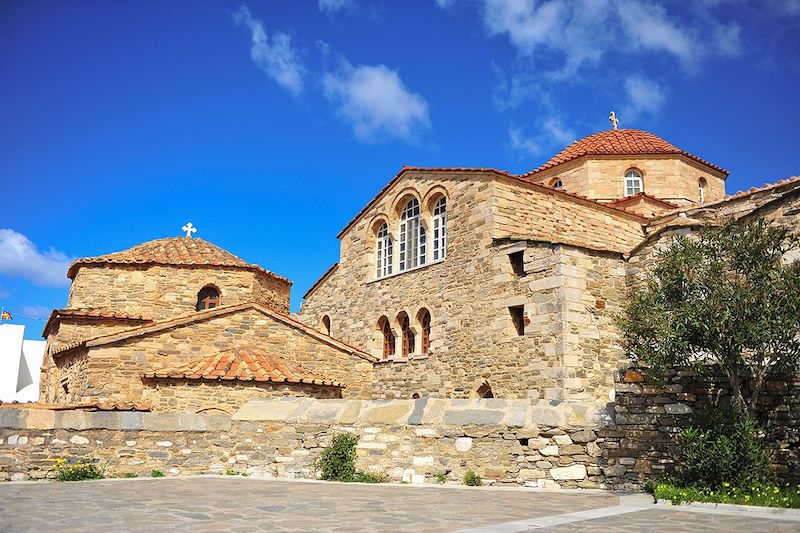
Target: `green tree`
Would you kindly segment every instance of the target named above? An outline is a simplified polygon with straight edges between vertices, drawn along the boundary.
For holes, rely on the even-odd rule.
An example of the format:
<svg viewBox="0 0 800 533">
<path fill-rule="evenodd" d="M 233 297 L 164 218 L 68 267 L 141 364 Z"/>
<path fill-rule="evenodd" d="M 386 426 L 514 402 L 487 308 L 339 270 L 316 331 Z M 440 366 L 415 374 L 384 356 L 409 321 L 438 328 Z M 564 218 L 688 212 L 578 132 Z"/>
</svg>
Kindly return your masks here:
<svg viewBox="0 0 800 533">
<path fill-rule="evenodd" d="M 772 374 L 796 372 L 800 361 L 800 261 L 789 262 L 786 253 L 798 247 L 798 240 L 785 228 L 758 220 L 746 222 L 730 221 L 719 227 L 706 226 L 696 238 L 677 236 L 669 248 L 659 253 L 655 267 L 649 274 L 645 288 L 633 292 L 621 323 L 625 347 L 630 356 L 647 364 L 656 379 L 660 380 L 668 368 L 675 366 L 691 366 L 702 372 L 710 365 L 717 364 L 726 374 L 731 384 L 734 408 L 743 415 L 753 416 L 766 381 Z"/>
</svg>

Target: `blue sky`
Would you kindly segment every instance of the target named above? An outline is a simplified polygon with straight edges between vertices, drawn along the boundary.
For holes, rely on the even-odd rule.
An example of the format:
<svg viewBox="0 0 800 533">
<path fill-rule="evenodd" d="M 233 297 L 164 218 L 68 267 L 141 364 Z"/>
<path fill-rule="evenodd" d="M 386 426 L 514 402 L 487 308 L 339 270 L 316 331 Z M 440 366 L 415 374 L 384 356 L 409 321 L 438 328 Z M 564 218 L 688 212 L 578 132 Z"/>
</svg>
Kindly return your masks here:
<svg viewBox="0 0 800 533">
<path fill-rule="evenodd" d="M 178 235 L 187 220 L 199 228 L 198 236 L 294 280 L 292 308 L 297 309 L 303 293 L 338 257 L 337 232 L 405 164 L 425 166 L 489 166 L 519 172 L 534 168 L 576 138 L 608 128 L 607 114 L 614 108 L 623 126 L 650 130 L 686 150 L 729 169 L 728 193 L 800 174 L 800 0 L 720 0 L 655 2 L 651 0 L 471 0 L 236 2 L 205 0 L 159 2 L 51 1 L 5 1 L 0 6 L 0 175 L 3 207 L 0 223 L 0 304 L 28 327 L 26 338 L 38 338 L 49 310 L 67 304 L 66 267 L 72 259 L 117 251 L 151 239 Z"/>
</svg>

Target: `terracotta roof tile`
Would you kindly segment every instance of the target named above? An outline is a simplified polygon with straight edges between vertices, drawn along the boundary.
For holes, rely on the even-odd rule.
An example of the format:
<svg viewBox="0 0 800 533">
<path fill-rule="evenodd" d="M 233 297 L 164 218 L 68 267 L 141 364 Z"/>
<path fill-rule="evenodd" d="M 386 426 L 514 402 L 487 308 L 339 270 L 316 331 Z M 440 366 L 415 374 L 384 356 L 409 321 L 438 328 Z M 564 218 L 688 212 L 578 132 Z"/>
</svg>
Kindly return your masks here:
<svg viewBox="0 0 800 533">
<path fill-rule="evenodd" d="M 89 308 L 66 308 L 62 309 L 54 309 L 51 313 L 45 325 L 42 335 L 45 339 L 48 336 L 50 328 L 54 325 L 57 320 L 68 318 L 91 319 L 104 319 L 127 322 L 152 323 L 151 319 L 140 314 L 129 313 L 105 309 Z"/>
<path fill-rule="evenodd" d="M 641 199 L 662 205 L 667 208 L 672 209 L 680 207 L 680 206 L 666 200 L 655 197 L 644 192 L 642 192 L 610 201 L 607 205 L 620 206 L 633 202 L 641 198 Z"/>
<path fill-rule="evenodd" d="M 305 369 L 302 365 L 289 363 L 281 357 L 267 354 L 263 349 L 252 347 L 242 347 L 181 365 L 156 370 L 144 373 L 143 378 L 179 379 L 217 381 L 230 381 L 288 383 L 299 383 L 343 387 L 341 383 L 329 379 Z"/>
<path fill-rule="evenodd" d="M 682 155 L 728 175 L 726 170 L 676 147 L 663 139 L 649 132 L 635 129 L 622 129 L 601 131 L 578 140 L 569 145 L 541 166 L 521 176 L 527 177 L 532 175 L 584 156 L 619 155 L 648 155 L 671 154 Z"/>
<path fill-rule="evenodd" d="M 67 276 L 72 279 L 81 266 L 111 264 L 171 265 L 180 266 L 203 266 L 226 267 L 259 271 L 290 283 L 288 279 L 271 272 L 258 265 L 251 264 L 213 244 L 199 238 L 175 237 L 154 240 L 143 243 L 123 251 L 99 256 L 79 259 L 74 262 L 68 270 Z"/>
</svg>

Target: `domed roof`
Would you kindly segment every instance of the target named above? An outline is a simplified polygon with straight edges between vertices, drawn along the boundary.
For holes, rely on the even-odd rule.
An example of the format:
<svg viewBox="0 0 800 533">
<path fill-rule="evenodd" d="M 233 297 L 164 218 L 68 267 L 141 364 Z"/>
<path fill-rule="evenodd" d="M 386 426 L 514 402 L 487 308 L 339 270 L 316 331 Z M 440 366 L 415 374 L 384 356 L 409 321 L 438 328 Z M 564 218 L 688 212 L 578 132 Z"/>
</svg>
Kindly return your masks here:
<svg viewBox="0 0 800 533">
<path fill-rule="evenodd" d="M 540 167 L 524 175 L 527 176 L 585 156 L 619 155 L 626 156 L 643 156 L 669 154 L 682 155 L 728 175 L 726 170 L 676 147 L 658 136 L 646 131 L 634 129 L 619 129 L 602 131 L 575 141 L 561 151 Z"/>
<path fill-rule="evenodd" d="M 78 270 L 81 266 L 119 264 L 194 266 L 225 267 L 249 270 L 257 270 L 288 281 L 287 279 L 277 275 L 255 264 L 251 264 L 211 243 L 199 238 L 178 237 L 153 240 L 140 244 L 126 250 L 100 256 L 78 259 L 68 269 L 67 277 L 73 279 Z"/>
</svg>

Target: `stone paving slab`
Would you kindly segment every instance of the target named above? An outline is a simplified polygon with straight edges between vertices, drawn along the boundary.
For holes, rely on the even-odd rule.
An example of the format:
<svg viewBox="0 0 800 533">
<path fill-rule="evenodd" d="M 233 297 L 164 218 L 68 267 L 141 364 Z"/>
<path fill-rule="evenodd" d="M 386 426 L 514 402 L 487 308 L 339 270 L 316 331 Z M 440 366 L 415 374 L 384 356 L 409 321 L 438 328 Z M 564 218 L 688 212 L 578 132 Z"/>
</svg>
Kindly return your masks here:
<svg viewBox="0 0 800 533">
<path fill-rule="evenodd" d="M 434 532 L 473 529 L 488 532 L 528 531 L 593 531 L 616 532 L 649 531 L 800 531 L 800 522 L 719 512 L 713 514 L 651 506 L 647 496 L 632 497 L 597 491 L 543 491 L 521 489 L 345 484 L 224 477 L 191 477 L 154 479 L 125 479 L 70 483 L 46 483 L 28 482 L 0 484 L 0 531 L 16 532 L 57 530 L 80 531 L 154 531 L 167 529 L 181 531 L 251 531 L 256 530 L 334 532 Z"/>
</svg>

